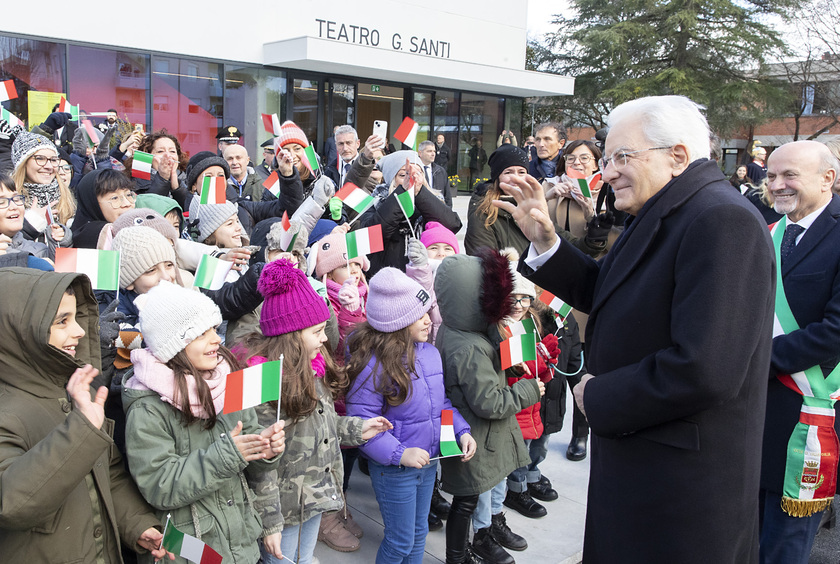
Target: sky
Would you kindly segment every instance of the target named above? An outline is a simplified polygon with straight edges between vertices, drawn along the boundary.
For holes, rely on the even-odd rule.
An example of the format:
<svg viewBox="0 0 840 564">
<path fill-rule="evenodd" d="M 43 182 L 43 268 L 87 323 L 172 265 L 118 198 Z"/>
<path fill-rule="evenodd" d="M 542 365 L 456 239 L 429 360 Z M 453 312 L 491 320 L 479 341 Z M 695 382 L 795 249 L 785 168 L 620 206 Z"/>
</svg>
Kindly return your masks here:
<svg viewBox="0 0 840 564">
<path fill-rule="evenodd" d="M 528 15 L 527 24 L 529 37 L 539 35 L 554 30 L 554 26 L 550 24 L 554 14 L 561 13 L 567 8 L 568 4 L 565 0 L 528 0 Z"/>
</svg>

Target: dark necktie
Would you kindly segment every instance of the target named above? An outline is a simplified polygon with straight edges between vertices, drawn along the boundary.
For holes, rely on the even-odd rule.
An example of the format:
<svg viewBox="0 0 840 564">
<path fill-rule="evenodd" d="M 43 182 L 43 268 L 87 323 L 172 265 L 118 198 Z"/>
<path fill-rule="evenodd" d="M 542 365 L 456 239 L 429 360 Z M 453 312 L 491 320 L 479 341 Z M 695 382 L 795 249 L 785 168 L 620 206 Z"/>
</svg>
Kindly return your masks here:
<svg viewBox="0 0 840 564">
<path fill-rule="evenodd" d="M 795 247 L 797 238 L 805 229 L 799 225 L 791 224 L 786 227 L 781 244 L 780 251 L 781 262 L 784 263 L 786 259 L 791 253 Z"/>
<path fill-rule="evenodd" d="M 429 165 L 424 166 L 428 185 L 431 188 L 433 188 L 432 183 L 432 179 L 431 166 Z"/>
</svg>

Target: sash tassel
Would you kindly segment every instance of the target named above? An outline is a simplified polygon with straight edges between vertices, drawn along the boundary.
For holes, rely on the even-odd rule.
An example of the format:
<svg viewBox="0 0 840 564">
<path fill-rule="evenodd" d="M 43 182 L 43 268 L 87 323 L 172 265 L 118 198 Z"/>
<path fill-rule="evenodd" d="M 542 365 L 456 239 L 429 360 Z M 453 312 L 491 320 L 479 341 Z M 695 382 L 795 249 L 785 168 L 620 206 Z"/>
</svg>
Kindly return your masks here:
<svg viewBox="0 0 840 564">
<path fill-rule="evenodd" d="M 831 505 L 833 498 L 816 499 L 808 500 L 794 499 L 783 495 L 781 503 L 782 509 L 789 515 L 793 517 L 808 517 L 814 514 L 828 509 Z"/>
</svg>

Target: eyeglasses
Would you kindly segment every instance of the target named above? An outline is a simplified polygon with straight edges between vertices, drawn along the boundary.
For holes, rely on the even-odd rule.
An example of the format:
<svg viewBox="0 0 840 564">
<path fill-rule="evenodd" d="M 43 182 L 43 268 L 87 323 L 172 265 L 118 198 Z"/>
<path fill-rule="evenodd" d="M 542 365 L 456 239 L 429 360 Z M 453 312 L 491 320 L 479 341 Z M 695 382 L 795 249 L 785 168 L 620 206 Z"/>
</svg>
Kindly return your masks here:
<svg viewBox="0 0 840 564">
<path fill-rule="evenodd" d="M 71 172 L 74 170 L 73 169 L 72 165 L 60 165 L 58 169 L 64 172 Z"/>
<path fill-rule="evenodd" d="M 568 163 L 572 164 L 578 162 L 585 165 L 589 163 L 594 160 L 593 156 L 589 154 L 583 154 L 578 156 L 574 155 L 566 155 L 564 160 Z"/>
<path fill-rule="evenodd" d="M 615 169 L 626 166 L 628 161 L 628 156 L 650 151 L 670 149 L 674 146 L 660 146 L 633 151 L 629 151 L 619 150 L 613 153 L 610 157 L 602 158 L 599 162 L 600 169 L 604 171 L 611 163 Z"/>
<path fill-rule="evenodd" d="M 25 204 L 25 196 L 21 194 L 17 194 L 10 197 L 0 197 L 0 209 L 4 209 L 8 208 L 11 203 L 14 203 L 15 205 L 22 206 Z"/>
<path fill-rule="evenodd" d="M 522 309 L 527 308 L 531 306 L 533 299 L 534 298 L 528 297 L 517 298 L 512 298 L 512 305 L 517 306 L 524 308 Z"/>
<path fill-rule="evenodd" d="M 122 206 L 122 202 L 124 199 L 127 203 L 132 204 L 136 201 L 137 195 L 135 192 L 131 191 L 120 195 L 115 194 L 105 201 L 114 209 L 118 209 Z"/>
<path fill-rule="evenodd" d="M 41 155 L 34 155 L 32 157 L 38 166 L 41 167 L 45 166 L 48 162 L 54 167 L 59 165 L 60 161 L 60 157 L 48 157 Z"/>
</svg>

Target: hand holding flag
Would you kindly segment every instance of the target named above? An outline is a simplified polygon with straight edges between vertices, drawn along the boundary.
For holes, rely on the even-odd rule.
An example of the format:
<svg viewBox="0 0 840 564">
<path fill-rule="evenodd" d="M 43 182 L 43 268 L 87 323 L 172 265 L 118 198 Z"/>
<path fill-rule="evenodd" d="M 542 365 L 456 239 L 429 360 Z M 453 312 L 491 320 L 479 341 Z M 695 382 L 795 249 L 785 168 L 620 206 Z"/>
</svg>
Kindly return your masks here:
<svg viewBox="0 0 840 564">
<path fill-rule="evenodd" d="M 278 118 L 277 113 L 270 114 L 261 114 L 265 129 L 269 133 L 270 133 L 276 137 L 281 134 L 281 125 Z"/>
<path fill-rule="evenodd" d="M 263 187 L 265 188 L 276 197 L 279 197 L 280 191 L 280 184 L 279 177 L 277 171 L 273 171 L 266 179 L 263 183 Z"/>
</svg>

